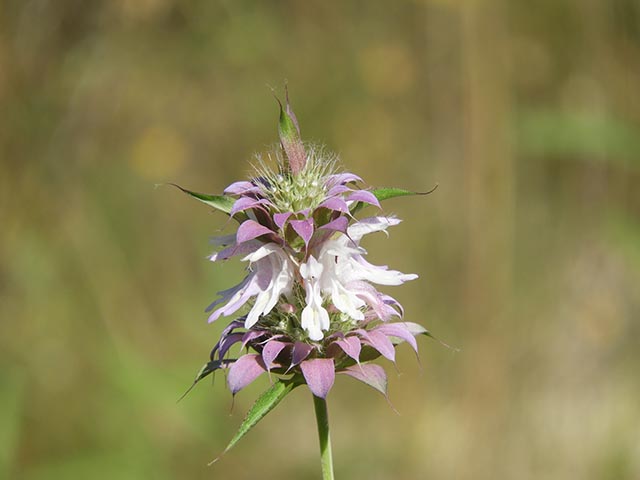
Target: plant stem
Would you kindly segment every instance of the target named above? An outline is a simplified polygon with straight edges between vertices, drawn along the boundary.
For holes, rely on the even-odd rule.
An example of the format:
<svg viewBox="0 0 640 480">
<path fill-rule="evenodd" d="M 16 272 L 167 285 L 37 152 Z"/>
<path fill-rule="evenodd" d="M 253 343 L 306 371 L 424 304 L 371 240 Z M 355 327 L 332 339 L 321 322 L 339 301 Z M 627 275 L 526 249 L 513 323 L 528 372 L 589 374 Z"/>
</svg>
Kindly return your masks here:
<svg viewBox="0 0 640 480">
<path fill-rule="evenodd" d="M 322 476 L 323 480 L 334 480 L 333 466 L 329 427 L 328 414 L 326 400 L 318 397 L 314 395 L 313 398 L 320 445 L 322 472 Z"/>
</svg>

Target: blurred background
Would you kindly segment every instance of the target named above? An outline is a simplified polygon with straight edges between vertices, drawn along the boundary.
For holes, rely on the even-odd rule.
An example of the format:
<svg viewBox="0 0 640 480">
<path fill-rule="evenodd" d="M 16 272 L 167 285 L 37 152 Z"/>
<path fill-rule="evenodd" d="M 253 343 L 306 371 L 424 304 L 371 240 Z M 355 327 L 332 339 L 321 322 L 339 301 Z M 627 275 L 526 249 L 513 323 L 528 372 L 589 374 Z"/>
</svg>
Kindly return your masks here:
<svg viewBox="0 0 640 480">
<path fill-rule="evenodd" d="M 406 320 L 420 322 L 460 352 L 422 339 L 420 365 L 406 345 L 399 351 L 398 375 L 390 364 L 390 397 L 400 416 L 379 395 L 351 379 L 339 378 L 329 398 L 336 473 L 342 479 L 640 479 L 640 140 L 640 3 L 636 0 L 522 0 L 326 1 L 4 0 L 0 6 L 0 478 L 15 479 L 320 478 L 312 398 L 306 389 L 298 389 L 219 462 L 206 466 L 221 451 L 268 380 L 262 378 L 232 401 L 220 375 L 214 384 L 203 382 L 181 403 L 175 403 L 205 360 L 225 323 L 207 325 L 204 310 L 219 290 L 237 282 L 243 275 L 239 261 L 217 266 L 207 262 L 208 238 L 225 226 L 225 218 L 172 189 L 153 186 L 168 181 L 213 194 L 249 173 L 249 160 L 277 140 L 277 107 L 270 88 L 282 95 L 286 79 L 304 138 L 323 142 L 340 154 L 344 167 L 363 176 L 369 185 L 439 190 L 427 197 L 389 200 L 384 208 L 406 220 L 401 226 L 366 243 L 371 261 L 421 275 L 419 280 L 389 291 L 406 306 Z"/>
</svg>

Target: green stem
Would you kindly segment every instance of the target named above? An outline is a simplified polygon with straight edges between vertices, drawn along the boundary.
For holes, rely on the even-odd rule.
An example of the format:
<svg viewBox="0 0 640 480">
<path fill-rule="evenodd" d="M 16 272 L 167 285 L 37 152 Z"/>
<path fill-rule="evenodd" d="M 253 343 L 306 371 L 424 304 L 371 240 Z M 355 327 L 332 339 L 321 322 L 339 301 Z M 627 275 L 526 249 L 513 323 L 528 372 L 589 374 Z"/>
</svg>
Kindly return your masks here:
<svg viewBox="0 0 640 480">
<path fill-rule="evenodd" d="M 321 460 L 323 480 L 334 480 L 333 465 L 329 428 L 329 424 L 327 406 L 325 399 L 313 396 L 315 411 L 317 425 L 320 444 Z"/>
</svg>

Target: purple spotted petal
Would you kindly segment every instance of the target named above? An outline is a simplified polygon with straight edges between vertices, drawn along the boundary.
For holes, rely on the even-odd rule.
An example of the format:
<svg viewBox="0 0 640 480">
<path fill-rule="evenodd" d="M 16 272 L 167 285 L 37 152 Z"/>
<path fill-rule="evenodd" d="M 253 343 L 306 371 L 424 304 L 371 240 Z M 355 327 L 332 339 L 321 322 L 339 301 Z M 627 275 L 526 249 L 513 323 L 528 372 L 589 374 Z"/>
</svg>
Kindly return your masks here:
<svg viewBox="0 0 640 480">
<path fill-rule="evenodd" d="M 238 244 L 240 244 L 256 238 L 262 235 L 269 234 L 273 234 L 274 232 L 266 227 L 260 224 L 253 220 L 245 220 L 239 227 L 236 234 L 236 240 Z"/>
<path fill-rule="evenodd" d="M 290 368 L 295 366 L 301 363 L 305 359 L 306 359 L 313 349 L 314 347 L 306 343 L 302 342 L 295 342 L 293 349 L 292 356 L 292 360 Z"/>
<path fill-rule="evenodd" d="M 273 218 L 276 225 L 281 229 L 283 228 L 289 218 L 292 214 L 291 212 L 287 212 L 283 213 L 278 213 L 274 214 Z"/>
<path fill-rule="evenodd" d="M 316 396 L 321 398 L 325 398 L 333 385 L 335 378 L 335 372 L 333 359 L 329 358 L 317 358 L 302 362 L 300 366 L 304 377 L 311 392 Z"/>
<path fill-rule="evenodd" d="M 350 336 L 338 340 L 333 343 L 337 344 L 344 352 L 344 353 L 353 359 L 357 362 L 359 361 L 359 357 L 361 350 L 361 342 L 359 338 L 355 336 Z"/>
<path fill-rule="evenodd" d="M 320 204 L 319 207 L 323 207 L 331 210 L 340 212 L 344 213 L 348 213 L 349 209 L 345 201 L 338 197 L 333 197 L 327 199 Z"/>
<path fill-rule="evenodd" d="M 387 392 L 387 378 L 385 370 L 381 366 L 374 364 L 364 364 L 360 365 L 355 365 L 347 368 L 337 373 L 343 373 L 352 377 L 372 387 L 382 393 L 386 398 Z"/>
<path fill-rule="evenodd" d="M 248 385 L 263 373 L 267 372 L 262 359 L 258 354 L 248 354 L 241 357 L 230 366 L 227 378 L 227 384 L 233 395 Z"/>
<path fill-rule="evenodd" d="M 395 349 L 392 342 L 382 333 L 375 331 L 376 330 L 370 331 L 358 330 L 358 332 L 363 337 L 365 342 L 374 348 L 383 356 L 391 361 L 395 361 Z"/>
<path fill-rule="evenodd" d="M 307 245 L 314 231 L 313 219 L 308 219 L 304 220 L 291 220 L 290 223 L 293 228 L 298 235 L 303 239 L 306 245 Z"/>
<path fill-rule="evenodd" d="M 416 353 L 418 353 L 418 349 L 416 340 L 413 333 L 401 322 L 385 324 L 378 326 L 374 331 L 382 333 L 387 336 L 391 336 L 399 338 L 409 343 Z"/>
<path fill-rule="evenodd" d="M 358 201 L 370 204 L 381 208 L 380 204 L 377 198 L 371 192 L 364 190 L 358 190 L 353 193 L 346 199 L 349 201 Z"/>
<path fill-rule="evenodd" d="M 271 367 L 273 362 L 284 348 L 291 344 L 290 343 L 282 342 L 276 340 L 272 340 L 265 344 L 262 353 L 262 357 L 265 365 L 269 370 Z"/>
<path fill-rule="evenodd" d="M 249 193 L 258 193 L 262 191 L 260 187 L 248 181 L 239 181 L 233 183 L 227 187 L 224 191 L 224 193 L 229 194 L 239 195 Z"/>
</svg>

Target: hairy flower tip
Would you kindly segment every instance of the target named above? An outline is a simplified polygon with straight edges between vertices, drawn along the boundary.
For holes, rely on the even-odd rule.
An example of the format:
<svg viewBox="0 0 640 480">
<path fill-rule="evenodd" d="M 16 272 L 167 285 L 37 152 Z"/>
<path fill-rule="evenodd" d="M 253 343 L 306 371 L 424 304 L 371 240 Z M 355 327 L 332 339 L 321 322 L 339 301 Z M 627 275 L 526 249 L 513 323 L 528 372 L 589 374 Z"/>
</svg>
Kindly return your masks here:
<svg viewBox="0 0 640 480">
<path fill-rule="evenodd" d="M 260 186 L 263 194 L 268 199 L 274 211 L 282 213 L 287 212 L 299 212 L 308 209 L 313 210 L 325 200 L 330 189 L 327 183 L 331 176 L 337 172 L 338 157 L 321 146 L 313 144 L 306 144 L 306 160 L 304 166 L 294 174 L 287 169 L 286 162 L 281 151 L 274 150 L 263 155 L 258 153 L 254 162 L 255 176 L 252 182 Z"/>
</svg>

